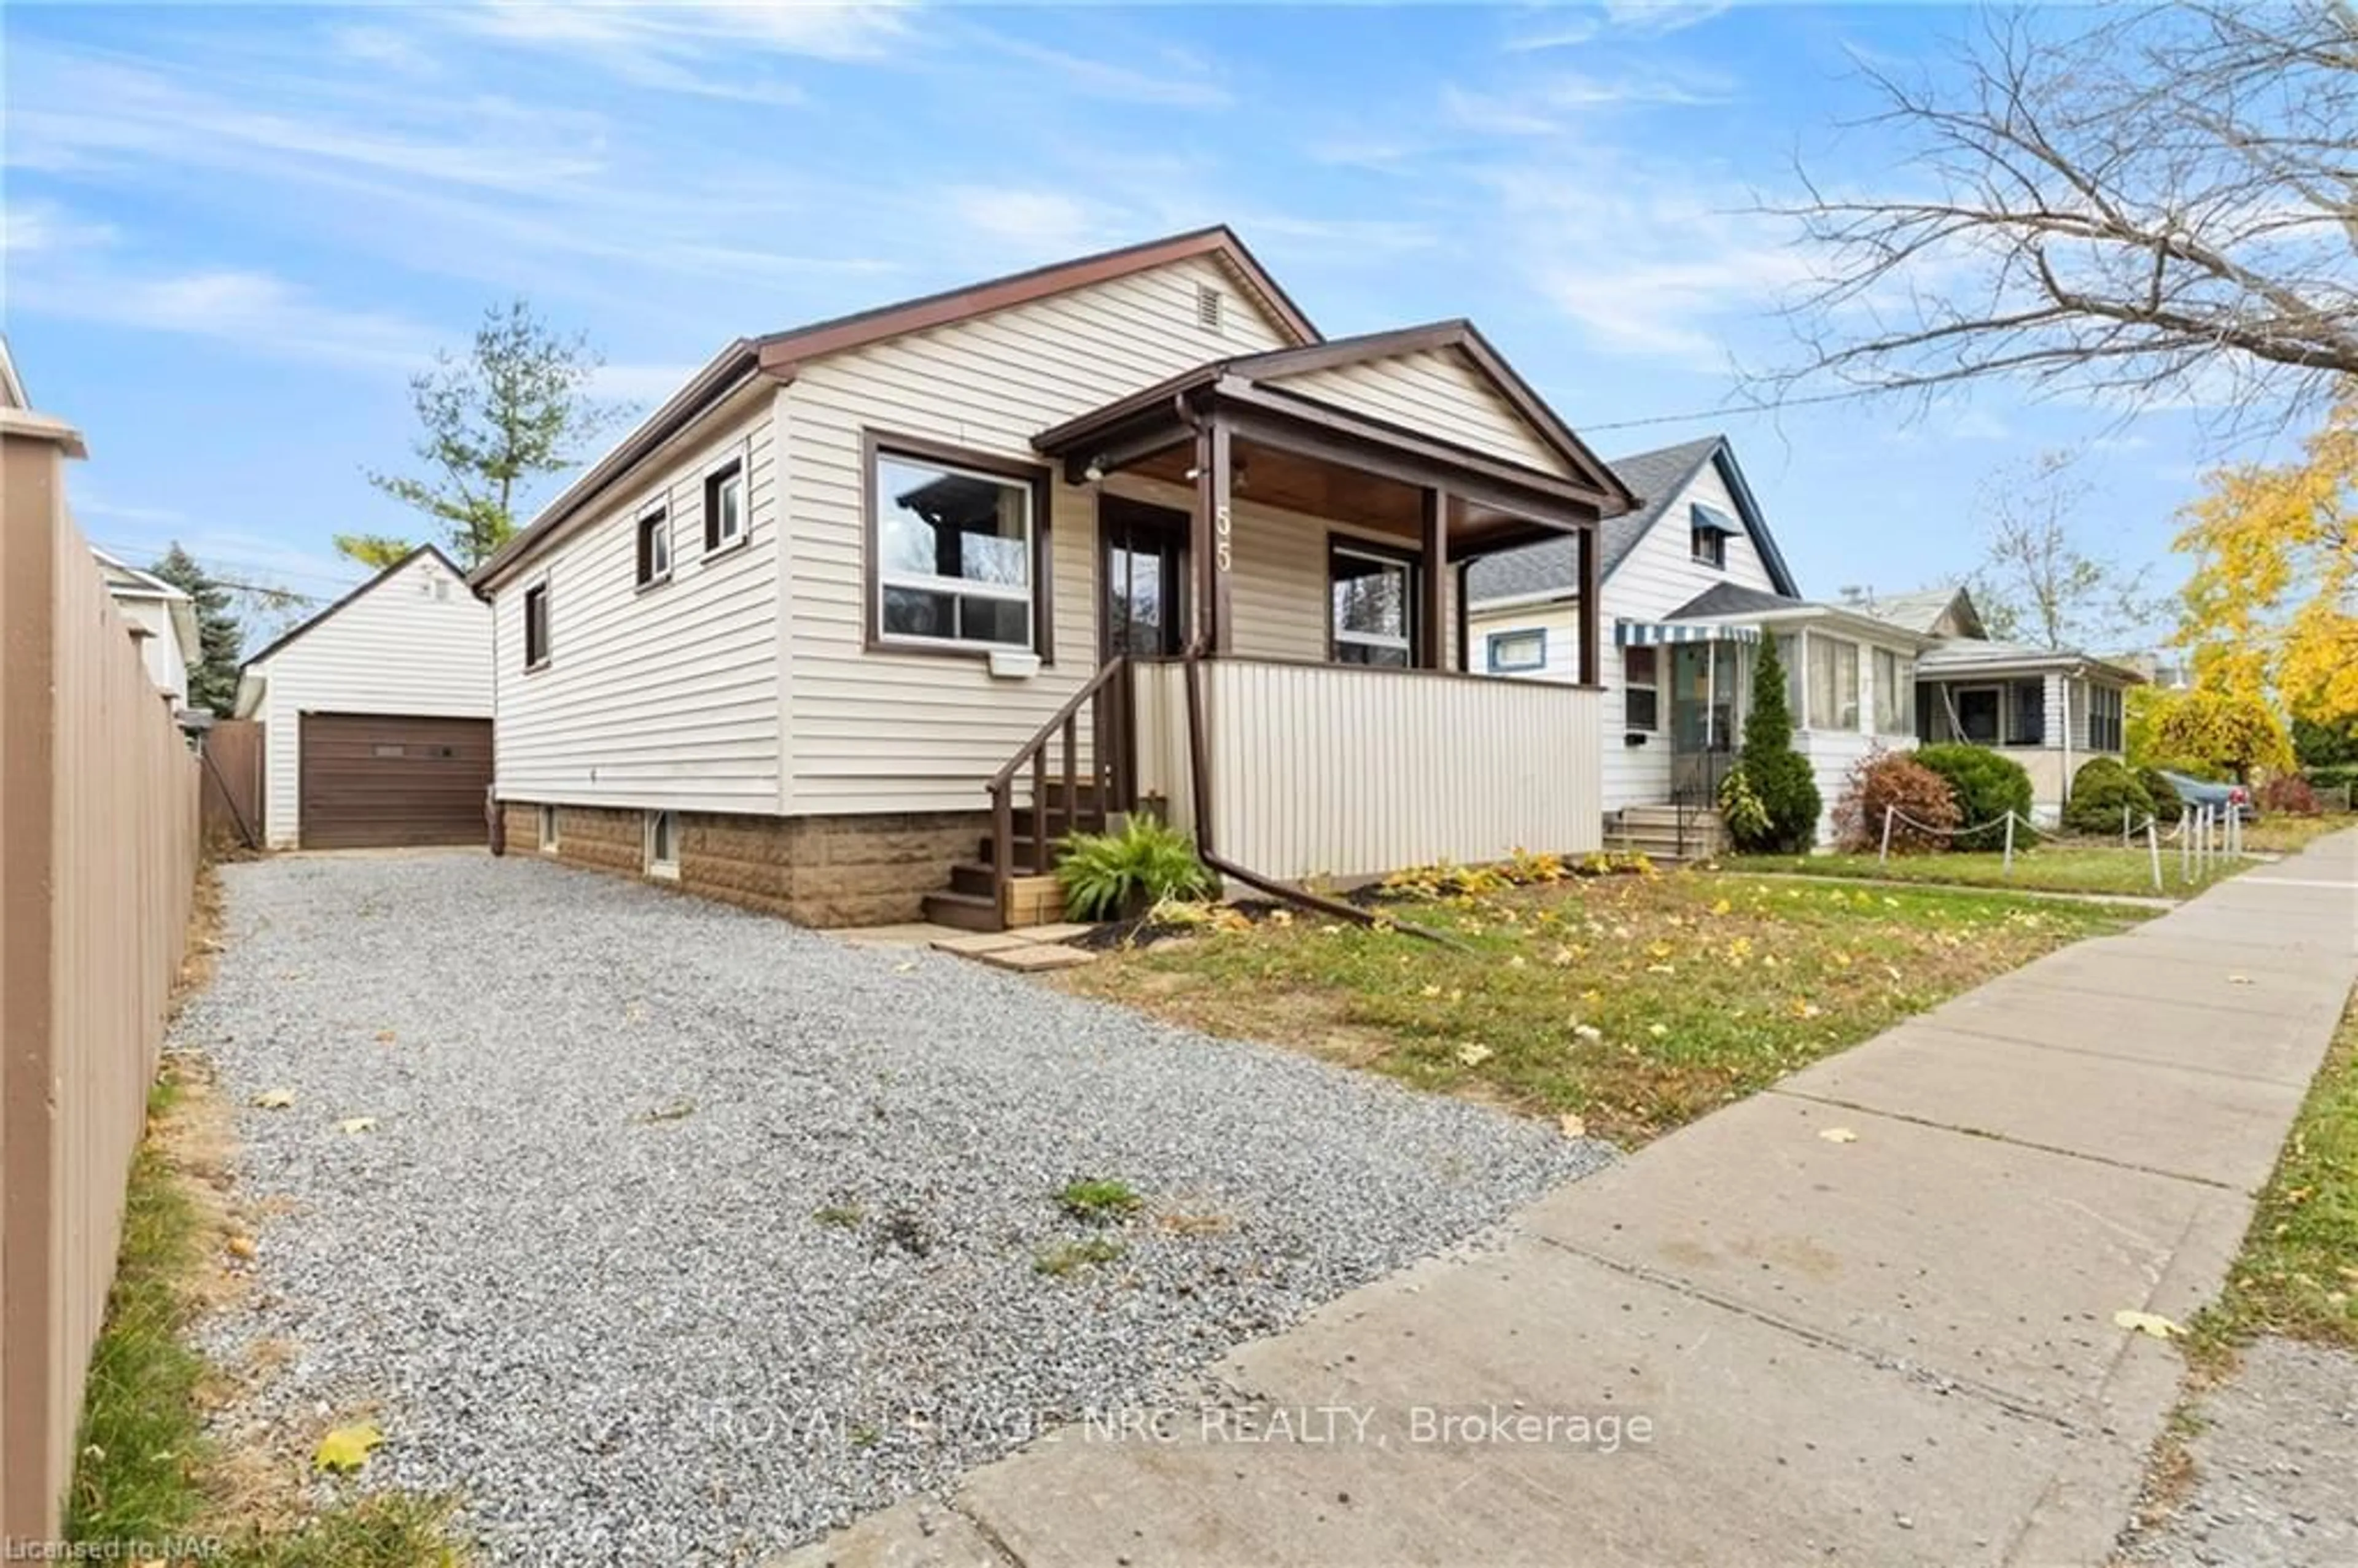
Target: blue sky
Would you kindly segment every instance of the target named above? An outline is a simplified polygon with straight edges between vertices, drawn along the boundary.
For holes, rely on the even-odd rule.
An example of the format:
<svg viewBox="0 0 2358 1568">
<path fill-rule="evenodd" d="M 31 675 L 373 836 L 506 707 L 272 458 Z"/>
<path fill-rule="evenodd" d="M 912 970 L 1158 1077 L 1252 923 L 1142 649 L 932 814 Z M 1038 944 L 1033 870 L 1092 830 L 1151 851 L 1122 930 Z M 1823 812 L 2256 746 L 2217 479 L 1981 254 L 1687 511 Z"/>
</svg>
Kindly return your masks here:
<svg viewBox="0 0 2358 1568">
<path fill-rule="evenodd" d="M 2089 441 L 2087 539 L 2177 579 L 2165 547 L 2205 454 L 2190 414 L 2115 416 L 1985 389 L 1918 416 L 1872 403 L 1679 418 L 1728 404 L 1736 363 L 1765 364 L 1792 352 L 1775 307 L 1810 271 L 1782 228 L 1747 209 L 1793 190 L 1790 159 L 1862 184 L 1907 178 L 1895 146 L 1839 122 L 1867 108 L 1852 60 L 1931 61 L 1963 12 L 1913 6 L 890 8 L 860 11 L 687 5 L 637 9 L 491 5 L 8 7 L 5 26 L 5 321 L 35 403 L 83 427 L 93 455 L 76 475 L 77 513 L 92 539 L 144 558 L 176 536 L 222 571 L 325 595 L 360 575 L 331 554 L 331 533 L 418 531 L 362 474 L 404 464 L 411 432 L 405 378 L 433 349 L 461 344 L 486 303 L 516 293 L 603 350 L 609 393 L 650 406 L 728 340 L 1215 221 L 1232 224 L 1330 335 L 1467 314 L 1607 457 L 1726 429 L 1808 593 L 1858 582 L 1895 590 L 1954 577 L 1974 562 L 1976 495 L 2042 449 Z"/>
</svg>

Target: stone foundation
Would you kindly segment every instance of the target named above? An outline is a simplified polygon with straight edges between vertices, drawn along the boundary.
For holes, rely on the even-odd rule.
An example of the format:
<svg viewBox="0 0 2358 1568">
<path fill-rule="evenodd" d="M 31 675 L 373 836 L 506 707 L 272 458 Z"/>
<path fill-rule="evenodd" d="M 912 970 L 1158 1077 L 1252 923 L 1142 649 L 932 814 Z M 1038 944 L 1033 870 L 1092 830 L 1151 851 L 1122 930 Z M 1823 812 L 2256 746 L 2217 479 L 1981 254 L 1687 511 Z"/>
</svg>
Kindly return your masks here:
<svg viewBox="0 0 2358 1568">
<path fill-rule="evenodd" d="M 821 927 L 907 923 L 923 919 L 923 895 L 947 888 L 952 863 L 973 859 L 990 825 L 988 810 L 786 817 L 697 812 L 679 812 L 679 875 L 675 879 L 644 875 L 644 813 L 637 809 L 560 805 L 556 860 L 620 873 Z M 540 854 L 537 804 L 510 801 L 503 804 L 508 855 Z"/>
</svg>

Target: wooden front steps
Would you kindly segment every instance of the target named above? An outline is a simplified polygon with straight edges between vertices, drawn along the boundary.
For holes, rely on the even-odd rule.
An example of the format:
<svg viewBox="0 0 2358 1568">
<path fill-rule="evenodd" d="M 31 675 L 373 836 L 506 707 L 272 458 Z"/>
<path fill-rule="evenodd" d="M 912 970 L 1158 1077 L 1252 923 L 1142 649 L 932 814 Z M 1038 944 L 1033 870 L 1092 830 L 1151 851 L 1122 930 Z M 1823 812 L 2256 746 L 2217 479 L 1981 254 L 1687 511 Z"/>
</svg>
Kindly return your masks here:
<svg viewBox="0 0 2358 1568">
<path fill-rule="evenodd" d="M 1063 921 L 1063 895 L 1054 873 L 1057 841 L 1065 833 L 1065 787 L 1061 780 L 1047 782 L 1044 794 L 1050 840 L 1044 847 L 1034 838 L 1035 816 L 1027 801 L 1015 811 L 1016 831 L 1010 842 L 1012 869 L 1004 910 L 994 901 L 996 847 L 990 835 L 981 836 L 975 858 L 952 863 L 948 889 L 925 896 L 925 917 L 938 924 L 977 932 L 996 932 Z M 1109 820 L 1097 783 L 1086 780 L 1073 787 L 1074 808 L 1070 832 L 1103 833 Z"/>
<path fill-rule="evenodd" d="M 1636 851 L 1659 863 L 1673 864 L 1711 858 L 1727 851 L 1730 843 L 1716 809 L 1664 805 L 1630 806 L 1606 816 L 1603 845 L 1607 851 Z"/>
</svg>

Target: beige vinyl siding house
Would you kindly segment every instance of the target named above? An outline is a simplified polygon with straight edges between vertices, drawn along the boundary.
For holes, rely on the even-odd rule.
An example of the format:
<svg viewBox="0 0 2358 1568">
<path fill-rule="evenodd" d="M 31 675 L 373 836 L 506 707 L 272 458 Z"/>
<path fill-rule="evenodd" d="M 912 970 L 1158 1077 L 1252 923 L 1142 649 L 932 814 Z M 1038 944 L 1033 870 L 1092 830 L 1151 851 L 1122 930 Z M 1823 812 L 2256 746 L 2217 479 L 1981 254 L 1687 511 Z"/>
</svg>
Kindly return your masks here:
<svg viewBox="0 0 2358 1568">
<path fill-rule="evenodd" d="M 291 849 L 306 845 L 305 793 L 322 787 L 316 759 L 307 775 L 306 747 L 313 735 L 339 718 L 414 722 L 418 744 L 440 751 L 451 722 L 481 730 L 480 750 L 448 760 L 453 767 L 481 769 L 464 788 L 464 809 L 445 814 L 456 834 L 480 843 L 492 698 L 492 611 L 469 589 L 463 573 L 438 550 L 422 547 L 382 572 L 342 600 L 286 633 L 245 663 L 241 671 L 236 714 L 264 725 L 264 836 L 270 848 Z M 376 725 L 365 747 L 406 752 L 411 743 L 397 722 Z M 389 770 L 382 788 L 389 797 L 418 788 L 417 770 Z M 388 816 L 398 816 L 397 802 L 387 800 Z M 408 763 L 414 759 L 387 755 L 385 762 Z"/>
<path fill-rule="evenodd" d="M 1465 322 L 1325 341 L 1231 234 L 1211 230 L 730 346 L 475 575 L 496 607 L 497 784 L 509 846 L 647 874 L 822 925 L 935 915 L 994 925 L 1013 912 L 1013 881 L 1046 871 L 1060 835 L 1142 806 L 1259 861 L 1244 871 L 1277 879 L 1382 872 L 1415 858 L 1595 848 L 1595 745 L 1560 724 L 1463 761 L 1488 766 L 1474 808 L 1435 812 L 1436 776 L 1402 799 L 1368 802 L 1346 835 L 1323 831 L 1368 766 L 1360 732 L 1453 739 L 1487 698 L 1455 689 L 1457 563 L 1539 536 L 1585 537 L 1628 504 L 1626 491 Z M 742 463 L 745 537 L 708 552 L 702 510 L 713 472 Z M 1273 773 L 1249 748 L 1274 718 L 1302 748 Z M 1295 778 L 1326 811 L 1289 816 L 1254 778 Z M 646 518 L 669 518 L 668 579 L 647 585 Z M 1585 687 L 1528 698 L 1533 712 L 1594 711 Z"/>
</svg>

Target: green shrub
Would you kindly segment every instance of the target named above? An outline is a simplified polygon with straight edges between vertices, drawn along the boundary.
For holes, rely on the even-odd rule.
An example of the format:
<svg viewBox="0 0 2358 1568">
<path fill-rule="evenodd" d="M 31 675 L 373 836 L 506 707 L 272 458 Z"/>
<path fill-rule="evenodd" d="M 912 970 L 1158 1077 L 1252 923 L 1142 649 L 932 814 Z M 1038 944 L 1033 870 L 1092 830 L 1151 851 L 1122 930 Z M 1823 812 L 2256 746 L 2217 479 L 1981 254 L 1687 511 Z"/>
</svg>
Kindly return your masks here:
<svg viewBox="0 0 2358 1568">
<path fill-rule="evenodd" d="M 1748 852 L 1802 853 L 1813 847 L 1823 803 L 1808 762 L 1792 749 L 1793 727 L 1786 694 L 1786 677 L 1773 636 L 1763 632 L 1753 681 L 1754 699 L 1745 723 L 1741 760 L 1720 792 L 1724 821 L 1737 847 Z M 1741 795 L 1747 792 L 1761 807 L 1758 815 L 1742 811 Z M 1747 821 L 1741 825 L 1727 811 L 1732 797 Z"/>
<path fill-rule="evenodd" d="M 1917 762 L 1909 752 L 1872 752 L 1855 766 L 1833 809 L 1833 827 L 1838 848 L 1853 853 L 1878 851 L 1883 847 L 1887 811 L 1891 809 L 1889 848 L 1897 853 L 1915 853 L 1947 849 L 1949 833 L 1961 823 L 1955 795 L 1946 779 Z"/>
<path fill-rule="evenodd" d="M 2175 789 L 2157 768 L 2147 766 L 2135 769 L 2135 776 L 2152 800 L 2154 816 L 2163 826 L 2175 826 L 2183 816 L 2184 803 Z"/>
<path fill-rule="evenodd" d="M 2093 835 L 2110 835 L 2121 832 L 2125 820 L 2134 828 L 2158 814 L 2156 801 L 2147 787 L 2121 761 L 2105 755 L 2090 759 L 2075 773 L 2062 816 L 2063 825 L 2073 831 Z"/>
<path fill-rule="evenodd" d="M 1070 919 L 1104 920 L 1137 914 L 1167 898 L 1197 898 L 1211 892 L 1212 878 L 1198 859 L 1191 838 L 1146 812 L 1133 812 L 1119 833 L 1073 835 L 1065 841 L 1057 873 Z"/>
<path fill-rule="evenodd" d="M 2346 788 L 2358 789 L 2358 764 L 2335 764 L 2313 767 L 2306 771 L 2306 776 L 2314 790 L 2335 791 Z"/>
<path fill-rule="evenodd" d="M 1920 747 L 1914 754 L 1920 763 L 1943 777 L 1952 787 L 1963 825 L 1972 829 L 1952 841 L 1959 850 L 1983 851 L 2001 849 L 2006 842 L 2005 814 L 2010 811 L 2026 819 L 2029 818 L 2033 792 L 2028 773 L 2019 763 L 1994 750 L 1960 741 Z"/>
</svg>

